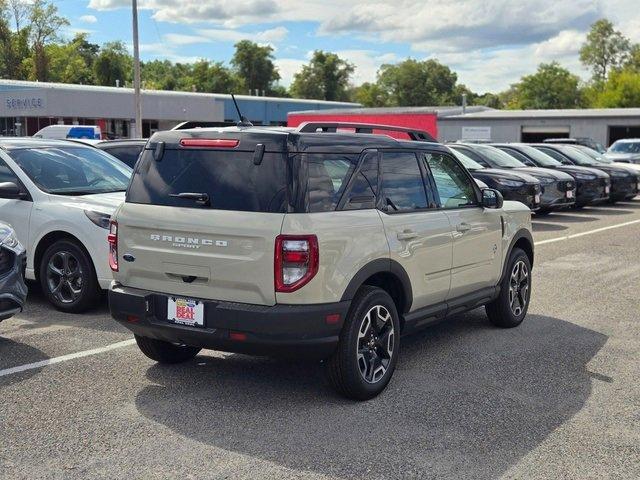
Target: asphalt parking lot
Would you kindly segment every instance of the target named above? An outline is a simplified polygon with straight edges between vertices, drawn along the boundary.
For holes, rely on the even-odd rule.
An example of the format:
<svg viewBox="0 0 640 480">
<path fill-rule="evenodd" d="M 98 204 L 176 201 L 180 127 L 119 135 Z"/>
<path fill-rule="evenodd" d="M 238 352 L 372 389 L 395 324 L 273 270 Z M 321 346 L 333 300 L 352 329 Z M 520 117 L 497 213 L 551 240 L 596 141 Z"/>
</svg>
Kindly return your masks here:
<svg viewBox="0 0 640 480">
<path fill-rule="evenodd" d="M 160 366 L 145 358 L 132 343 L 130 334 L 111 320 L 105 305 L 90 314 L 69 316 L 50 309 L 33 285 L 25 312 L 0 324 L 0 477 L 9 479 L 162 478 L 367 478 L 478 478 L 640 478 L 640 197 L 632 202 L 568 212 L 534 219 L 536 254 L 532 303 L 528 317 L 520 328 L 503 331 L 490 326 L 481 308 L 403 340 L 400 362 L 391 384 L 381 396 L 363 404 L 338 398 L 324 380 L 322 366 L 211 352 L 202 353 L 192 362 L 177 366 Z"/>
</svg>

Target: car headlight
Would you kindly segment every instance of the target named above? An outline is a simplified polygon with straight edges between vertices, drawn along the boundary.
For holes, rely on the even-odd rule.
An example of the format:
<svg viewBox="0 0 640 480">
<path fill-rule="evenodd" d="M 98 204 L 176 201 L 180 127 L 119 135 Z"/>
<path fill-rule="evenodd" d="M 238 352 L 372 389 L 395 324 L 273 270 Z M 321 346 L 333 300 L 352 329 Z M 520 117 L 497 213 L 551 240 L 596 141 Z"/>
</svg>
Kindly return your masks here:
<svg viewBox="0 0 640 480">
<path fill-rule="evenodd" d="M 84 210 L 85 215 L 97 226 L 104 229 L 109 230 L 110 219 L 111 215 L 106 213 L 98 212 L 90 210 Z"/>
<path fill-rule="evenodd" d="M 5 246 L 11 248 L 15 248 L 19 243 L 14 231 L 11 231 L 1 242 L 0 240 L 0 245 Z"/>
<path fill-rule="evenodd" d="M 500 184 L 505 186 L 514 187 L 520 187 L 524 186 L 524 182 L 502 178 L 497 178 L 496 181 Z"/>
</svg>

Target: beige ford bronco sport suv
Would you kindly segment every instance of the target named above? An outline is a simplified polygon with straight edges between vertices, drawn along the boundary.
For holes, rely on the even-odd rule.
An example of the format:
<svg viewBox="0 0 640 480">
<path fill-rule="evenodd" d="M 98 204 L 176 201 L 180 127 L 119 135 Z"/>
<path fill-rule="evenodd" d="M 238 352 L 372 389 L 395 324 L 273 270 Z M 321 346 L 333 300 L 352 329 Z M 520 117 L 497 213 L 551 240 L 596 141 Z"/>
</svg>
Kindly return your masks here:
<svg viewBox="0 0 640 480">
<path fill-rule="evenodd" d="M 331 382 L 344 396 L 360 400 L 372 398 L 388 385 L 398 360 L 402 336 L 430 323 L 484 305 L 490 321 L 501 327 L 515 327 L 524 320 L 530 299 L 533 256 L 530 210 L 521 203 L 504 201 L 498 191 L 478 188 L 472 177 L 446 147 L 435 142 L 427 133 L 408 129 L 356 124 L 308 123 L 296 129 L 248 127 L 206 128 L 155 133 L 147 144 L 129 185 L 125 202 L 112 217 L 109 237 L 111 266 L 115 279 L 108 295 L 112 316 L 132 331 L 142 352 L 157 362 L 176 363 L 191 359 L 203 348 L 250 354 L 310 357 L 325 360 Z"/>
</svg>

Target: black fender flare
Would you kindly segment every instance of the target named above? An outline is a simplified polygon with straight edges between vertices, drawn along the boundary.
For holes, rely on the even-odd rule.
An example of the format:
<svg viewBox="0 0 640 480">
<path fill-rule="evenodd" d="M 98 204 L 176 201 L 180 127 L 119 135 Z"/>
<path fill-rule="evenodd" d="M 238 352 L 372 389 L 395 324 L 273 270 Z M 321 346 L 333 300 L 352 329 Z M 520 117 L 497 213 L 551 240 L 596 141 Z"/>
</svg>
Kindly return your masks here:
<svg viewBox="0 0 640 480">
<path fill-rule="evenodd" d="M 499 281 L 501 282 L 507 272 L 508 264 L 508 260 L 517 242 L 522 239 L 526 239 L 530 245 L 531 249 L 531 264 L 533 267 L 534 259 L 535 244 L 531 233 L 528 229 L 522 228 L 516 232 L 511 241 L 507 250 L 507 253 L 504 258 L 504 262 L 501 276 Z"/>
<path fill-rule="evenodd" d="M 369 277 L 378 273 L 390 273 L 399 279 L 405 298 L 404 312 L 398 313 L 405 313 L 410 310 L 413 298 L 413 293 L 409 276 L 400 263 L 392 259 L 377 259 L 368 263 L 359 270 L 353 277 L 347 286 L 341 298 L 341 301 L 347 301 L 352 300 L 358 290 Z"/>
</svg>

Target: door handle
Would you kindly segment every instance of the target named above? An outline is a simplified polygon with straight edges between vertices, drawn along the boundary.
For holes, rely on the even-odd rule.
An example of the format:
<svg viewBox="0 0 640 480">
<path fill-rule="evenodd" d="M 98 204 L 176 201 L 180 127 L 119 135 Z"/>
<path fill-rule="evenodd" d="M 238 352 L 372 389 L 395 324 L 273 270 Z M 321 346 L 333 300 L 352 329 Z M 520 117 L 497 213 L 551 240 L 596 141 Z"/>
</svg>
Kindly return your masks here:
<svg viewBox="0 0 640 480">
<path fill-rule="evenodd" d="M 418 235 L 418 233 L 412 230 L 407 229 L 402 232 L 398 232 L 397 235 L 397 239 L 400 240 L 410 240 L 416 238 Z"/>
<path fill-rule="evenodd" d="M 470 230 L 471 230 L 471 225 L 468 224 L 463 222 L 457 226 L 456 230 L 461 233 L 464 233 Z"/>
</svg>

